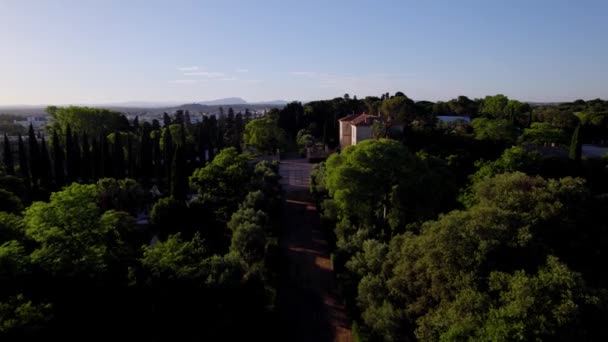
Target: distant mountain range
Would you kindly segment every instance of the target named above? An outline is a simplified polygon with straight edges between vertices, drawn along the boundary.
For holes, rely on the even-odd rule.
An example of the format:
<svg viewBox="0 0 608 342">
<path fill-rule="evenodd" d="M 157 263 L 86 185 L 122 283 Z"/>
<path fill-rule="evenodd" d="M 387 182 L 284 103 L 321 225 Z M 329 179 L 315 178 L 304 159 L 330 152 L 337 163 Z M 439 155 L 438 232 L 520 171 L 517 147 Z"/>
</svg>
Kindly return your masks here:
<svg viewBox="0 0 608 342">
<path fill-rule="evenodd" d="M 175 101 L 159 102 L 133 101 L 117 103 L 96 104 L 91 106 L 96 107 L 112 107 L 135 108 L 148 108 L 171 107 L 187 104 L 195 104 L 207 106 L 239 105 L 272 105 L 279 106 L 287 104 L 289 101 L 277 100 L 257 102 L 249 102 L 239 97 L 231 97 L 227 98 L 196 102 Z"/>
<path fill-rule="evenodd" d="M 289 101 L 279 100 L 256 102 L 249 102 L 239 97 L 230 97 L 208 101 L 195 102 L 161 101 L 157 102 L 141 101 L 133 101 L 112 103 L 96 104 L 79 103 L 65 104 L 58 104 L 59 107 L 72 106 L 86 106 L 100 108 L 107 108 L 122 112 L 133 114 L 156 114 L 166 112 L 172 112 L 180 109 L 194 112 L 219 113 L 222 106 L 227 107 L 232 107 L 236 111 L 243 111 L 247 109 L 253 110 L 257 110 L 269 108 L 278 108 L 283 107 Z M 0 105 L 0 114 L 29 115 L 45 115 L 46 105 Z"/>
<path fill-rule="evenodd" d="M 161 107 L 172 107 L 184 104 L 197 104 L 209 106 L 228 105 L 245 105 L 249 104 L 256 105 L 284 105 L 288 103 L 288 101 L 282 100 L 277 100 L 254 102 L 249 102 L 239 97 L 230 97 L 228 98 L 224 98 L 205 101 L 154 101 L 135 101 L 117 102 L 99 103 L 95 104 L 87 103 L 74 103 L 52 104 L 58 106 L 79 106 L 102 107 L 122 107 L 145 108 L 152 107 L 156 108 Z M 16 104 L 14 105 L 0 105 L 0 108 L 41 108 L 39 107 L 47 108 L 47 104 L 34 105 L 20 104 Z"/>
</svg>

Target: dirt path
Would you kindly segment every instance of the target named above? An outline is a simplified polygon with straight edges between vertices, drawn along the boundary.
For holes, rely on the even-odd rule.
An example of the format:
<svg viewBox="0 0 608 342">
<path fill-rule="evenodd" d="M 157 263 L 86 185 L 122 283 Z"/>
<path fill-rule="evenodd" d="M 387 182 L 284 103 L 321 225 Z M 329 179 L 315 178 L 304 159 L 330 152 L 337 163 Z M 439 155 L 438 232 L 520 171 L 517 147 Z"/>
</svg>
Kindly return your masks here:
<svg viewBox="0 0 608 342">
<path fill-rule="evenodd" d="M 281 163 L 281 173 L 286 196 L 284 207 L 284 230 L 281 239 L 282 260 L 278 293 L 278 310 L 282 324 L 283 340 L 288 341 L 353 341 L 345 311 L 336 294 L 333 271 L 329 257 L 328 247 L 323 234 L 320 230 L 320 220 L 314 204 L 310 203 L 308 188 L 308 180 L 312 165 L 303 160 L 286 160 Z"/>
</svg>

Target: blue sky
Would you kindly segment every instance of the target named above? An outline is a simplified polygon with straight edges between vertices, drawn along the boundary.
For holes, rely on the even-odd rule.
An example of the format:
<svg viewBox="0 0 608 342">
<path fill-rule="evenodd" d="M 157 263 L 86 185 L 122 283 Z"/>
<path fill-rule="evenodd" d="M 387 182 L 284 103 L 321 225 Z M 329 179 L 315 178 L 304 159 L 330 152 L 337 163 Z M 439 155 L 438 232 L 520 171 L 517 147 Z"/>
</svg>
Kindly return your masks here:
<svg viewBox="0 0 608 342">
<path fill-rule="evenodd" d="M 180 1 L 2 0 L 0 6 L 0 104 L 44 104 L 99 103 L 130 101 L 199 101 L 235 96 L 251 101 L 275 100 L 309 100 L 331 98 L 345 94 L 362 96 L 400 91 L 417 100 L 446 100 L 463 94 L 472 98 L 499 93 L 526 101 L 557 101 L 608 97 L 608 1 L 515 1 L 315 1 Z"/>
</svg>

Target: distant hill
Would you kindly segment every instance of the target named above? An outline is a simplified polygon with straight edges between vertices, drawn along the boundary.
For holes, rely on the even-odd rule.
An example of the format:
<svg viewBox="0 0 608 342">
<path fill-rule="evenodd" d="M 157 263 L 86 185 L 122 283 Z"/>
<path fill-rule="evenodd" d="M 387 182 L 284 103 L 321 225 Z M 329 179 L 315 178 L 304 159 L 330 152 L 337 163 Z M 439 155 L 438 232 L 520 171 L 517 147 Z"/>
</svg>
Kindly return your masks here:
<svg viewBox="0 0 608 342">
<path fill-rule="evenodd" d="M 229 97 L 231 98 L 226 98 L 207 101 L 198 102 L 198 104 L 211 106 L 220 105 L 241 105 L 248 104 L 248 102 L 241 98 L 237 97 Z"/>
</svg>

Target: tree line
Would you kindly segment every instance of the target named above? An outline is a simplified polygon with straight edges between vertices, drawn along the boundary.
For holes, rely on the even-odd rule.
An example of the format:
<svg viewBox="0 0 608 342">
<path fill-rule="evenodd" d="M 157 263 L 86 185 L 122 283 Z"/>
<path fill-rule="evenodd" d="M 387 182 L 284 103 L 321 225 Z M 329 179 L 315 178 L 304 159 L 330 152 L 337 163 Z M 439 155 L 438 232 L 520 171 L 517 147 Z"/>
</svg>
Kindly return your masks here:
<svg viewBox="0 0 608 342">
<path fill-rule="evenodd" d="M 7 174 L 21 177 L 34 199 L 47 197 L 49 191 L 61 189 L 65 185 L 78 181 L 94 181 L 105 177 L 132 178 L 146 184 L 153 184 L 169 190 L 171 181 L 171 168 L 176 156 L 183 159 L 176 163 L 185 165 L 186 173 L 191 172 L 213 158 L 215 153 L 225 147 L 236 147 L 240 152 L 245 124 L 252 119 L 249 112 L 235 114 L 231 108 L 219 120 L 214 116 L 205 116 L 201 122 L 193 123 L 188 111 L 178 111 L 172 116 L 165 113 L 161 123 L 157 120 L 140 123 L 137 117 L 131 123 L 120 113 L 98 108 L 74 107 L 48 107 L 48 111 L 54 121 L 47 130 L 50 139 L 30 126 L 27 138 L 18 135 L 15 143 L 5 134 L 3 142 L 3 165 Z M 176 154 L 178 148 L 183 150 Z"/>
<path fill-rule="evenodd" d="M 322 212 L 323 226 L 333 245 L 332 260 L 342 295 L 353 320 L 353 334 L 360 340 L 376 341 L 545 340 L 606 340 L 603 323 L 608 316 L 605 293 L 608 284 L 602 268 L 608 233 L 605 216 L 608 160 L 582 157 L 580 149 L 586 127 L 581 113 L 568 110 L 601 110 L 602 101 L 577 102 L 577 108 L 558 105 L 559 111 L 547 115 L 547 106 L 528 106 L 498 96 L 482 100 L 471 124 L 465 122 L 428 124 L 412 115 L 392 109 L 391 119 L 405 127 L 404 134 L 396 139 L 374 139 L 363 141 L 329 157 L 327 161 L 316 166 L 311 177 L 311 190 Z"/>
<path fill-rule="evenodd" d="M 401 125 L 404 129 L 401 138 L 406 139 L 407 134 L 440 130 L 452 135 L 470 135 L 482 140 L 490 140 L 505 143 L 523 142 L 544 145 L 569 145 L 570 138 L 577 126 L 581 126 L 580 134 L 583 143 L 604 143 L 608 132 L 608 101 L 597 99 L 588 101 L 578 100 L 573 102 L 554 104 L 539 104 L 522 102 L 500 94 L 478 99 L 473 99 L 463 96 L 447 101 L 414 101 L 401 92 L 391 95 L 387 93 L 380 96 L 368 96 L 362 99 L 347 95 L 329 100 L 314 101 L 306 103 L 294 102 L 287 104 L 284 108 L 272 110 L 270 115 L 275 115 L 280 128 L 284 129 L 290 139 L 295 140 L 299 132 L 310 135 L 315 140 L 336 148 L 338 144 L 338 119 L 353 114 L 367 113 L 373 115 L 381 115 L 388 124 Z M 460 121 L 446 122 L 437 119 L 441 116 L 461 116 L 471 120 L 473 124 Z"/>
<path fill-rule="evenodd" d="M 281 195 L 277 164 L 266 162 L 255 163 L 241 152 L 246 115 L 230 113 L 219 119 L 212 116 L 194 124 L 186 111 L 164 116 L 163 123 L 128 121 L 119 113 L 93 108 L 48 108 L 53 118 L 51 143 L 31 128 L 26 141 L 19 135 L 16 159 L 10 141 L 4 145 L 4 167 L 0 175 L 0 256 L 2 289 L 0 293 L 0 336 L 5 340 L 79 339 L 104 340 L 117 336 L 150 340 L 235 339 L 245 335 L 274 338 L 276 274 Z"/>
</svg>

